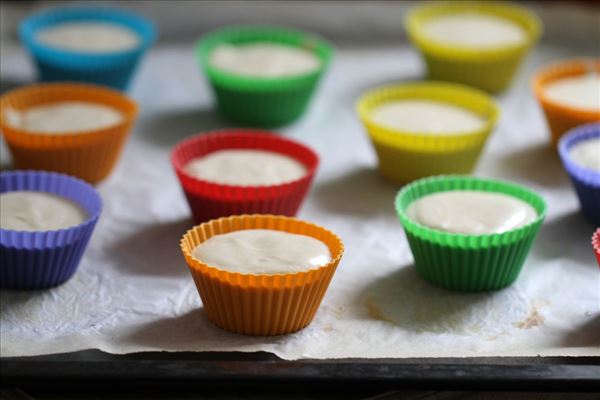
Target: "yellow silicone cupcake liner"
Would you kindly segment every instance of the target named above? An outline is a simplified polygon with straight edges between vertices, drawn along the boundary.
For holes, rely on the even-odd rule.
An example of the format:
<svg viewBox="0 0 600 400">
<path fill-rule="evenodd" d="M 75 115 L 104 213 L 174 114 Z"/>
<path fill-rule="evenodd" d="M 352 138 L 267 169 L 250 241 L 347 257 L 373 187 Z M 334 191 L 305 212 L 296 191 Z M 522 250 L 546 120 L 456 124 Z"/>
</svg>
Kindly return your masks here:
<svg viewBox="0 0 600 400">
<path fill-rule="evenodd" d="M 137 115 L 138 107 L 134 101 L 119 91 L 98 85 L 71 83 L 47 83 L 31 85 L 8 92 L 0 98 L 0 127 L 13 157 L 13 166 L 18 169 L 27 169 L 53 171 L 64 173 L 81 178 L 91 183 L 96 183 L 108 175 L 116 162 Z M 14 127 L 8 122 L 7 113 L 11 110 L 24 110 L 31 107 L 61 101 L 78 101 L 99 103 L 112 107 L 122 113 L 123 119 L 120 123 L 106 128 L 81 132 L 60 134 L 37 133 Z"/>
<path fill-rule="evenodd" d="M 192 228 L 183 236 L 180 245 L 200 295 L 207 316 L 215 325 L 232 332 L 250 335 L 274 335 L 294 332 L 307 326 L 312 320 L 323 298 L 344 251 L 343 243 L 335 234 L 319 226 L 290 217 L 267 215 L 244 215 L 215 219 Z M 322 241 L 329 247 L 331 254 L 331 262 L 319 268 L 297 273 L 281 274 L 245 274 L 228 272 L 208 265 L 192 257 L 193 249 L 211 237 L 216 235 L 246 229 L 269 229 L 310 236 Z"/>
<path fill-rule="evenodd" d="M 422 54 L 428 69 L 428 79 L 451 81 L 470 85 L 493 93 L 505 89 L 509 84 L 523 57 L 537 41 L 541 33 L 542 27 L 537 16 L 525 8 L 512 3 L 481 1 L 455 1 L 451 2 L 434 2 L 417 7 L 409 13 L 406 24 L 409 37 Z M 433 18 L 443 15 L 465 11 L 495 16 L 507 19 L 519 25 L 525 30 L 527 37 L 523 42 L 516 45 L 479 49 L 464 46 L 444 44 L 432 40 L 424 34 L 422 27 L 424 23 Z"/>
<path fill-rule="evenodd" d="M 358 102 L 357 109 L 360 118 L 365 126 L 377 154 L 379 162 L 379 170 L 383 176 L 395 182 L 406 183 L 426 176 L 453 173 L 465 174 L 472 171 L 487 140 L 494 127 L 499 116 L 499 110 L 492 98 L 483 92 L 458 84 L 435 82 L 424 82 L 395 85 L 379 88 L 365 94 Z M 390 101 L 415 99 L 432 100 L 466 108 L 485 118 L 485 126 L 480 130 L 449 135 L 426 134 L 396 130 L 377 124 L 371 117 L 373 109 Z"/>
<path fill-rule="evenodd" d="M 557 80 L 581 75 L 593 72 L 600 74 L 600 59 L 585 59 L 583 58 L 564 61 L 544 67 L 535 74 L 533 81 L 533 90 L 535 95 L 542 107 L 550 130 L 552 143 L 555 147 L 564 133 L 577 126 L 600 121 L 600 110 L 587 110 L 558 103 L 548 98 L 544 88 L 547 84 Z"/>
</svg>

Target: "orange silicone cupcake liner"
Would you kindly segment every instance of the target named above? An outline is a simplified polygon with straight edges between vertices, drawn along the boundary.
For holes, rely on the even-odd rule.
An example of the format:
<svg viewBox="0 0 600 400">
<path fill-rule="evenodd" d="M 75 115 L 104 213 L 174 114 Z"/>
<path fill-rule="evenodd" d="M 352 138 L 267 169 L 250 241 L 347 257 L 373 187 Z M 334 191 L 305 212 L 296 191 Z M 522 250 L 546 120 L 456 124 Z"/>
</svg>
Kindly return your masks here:
<svg viewBox="0 0 600 400">
<path fill-rule="evenodd" d="M 559 79 L 567 78 L 589 73 L 593 70 L 600 75 L 600 59 L 575 59 L 557 63 L 543 68 L 536 73 L 533 82 L 533 90 L 544 111 L 552 136 L 552 143 L 556 146 L 562 135 L 569 130 L 580 125 L 600 121 L 600 111 L 596 111 L 573 107 L 558 103 L 548 98 L 545 92 L 544 87 L 548 84 Z"/>
<path fill-rule="evenodd" d="M 250 335 L 274 335 L 294 332 L 307 326 L 312 320 L 323 298 L 344 251 L 343 243 L 337 235 L 319 226 L 290 217 L 267 215 L 242 215 L 216 219 L 196 226 L 188 231 L 181 240 L 180 245 L 203 303 L 208 318 L 216 325 L 228 331 Z M 210 266 L 192 257 L 193 249 L 211 237 L 216 235 L 246 229 L 269 229 L 310 236 L 324 242 L 329 248 L 332 256 L 330 262 L 319 268 L 297 273 L 281 274 L 245 274 L 229 272 Z"/>
<path fill-rule="evenodd" d="M 18 169 L 29 169 L 61 172 L 78 177 L 92 183 L 96 183 L 106 177 L 111 171 L 118 158 L 138 112 L 137 104 L 130 98 L 118 91 L 97 85 L 72 83 L 47 83 L 31 85 L 11 91 L 0 97 L 0 127 L 13 157 L 13 166 Z M 24 110 L 31 107 L 60 101 L 79 101 L 99 103 L 112 107 L 122 113 L 123 119 L 120 123 L 106 128 L 73 133 L 51 134 L 27 131 L 10 125 L 6 114 L 9 110 Z"/>
</svg>

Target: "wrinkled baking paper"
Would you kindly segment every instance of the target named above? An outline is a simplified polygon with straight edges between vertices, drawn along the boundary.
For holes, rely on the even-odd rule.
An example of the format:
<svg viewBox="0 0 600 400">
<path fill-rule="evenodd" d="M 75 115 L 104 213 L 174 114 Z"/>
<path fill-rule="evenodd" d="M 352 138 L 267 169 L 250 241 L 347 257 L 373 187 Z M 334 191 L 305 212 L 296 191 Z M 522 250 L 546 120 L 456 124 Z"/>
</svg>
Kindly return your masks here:
<svg viewBox="0 0 600 400">
<path fill-rule="evenodd" d="M 299 216 L 333 230 L 343 238 L 347 250 L 313 323 L 298 333 L 275 337 L 249 337 L 228 333 L 210 324 L 203 312 L 200 300 L 178 247 L 179 238 L 191 225 L 188 208 L 169 162 L 169 149 L 179 140 L 197 132 L 228 126 L 213 113 L 211 94 L 189 47 L 169 47 L 155 50 L 142 65 L 131 93 L 141 104 L 142 115 L 113 176 L 98 186 L 106 206 L 77 274 L 67 283 L 51 290 L 29 292 L 1 291 L 1 353 L 3 357 L 68 352 L 93 348 L 112 353 L 151 351 L 269 351 L 283 358 L 530 356 L 600 356 L 600 272 L 588 242 L 594 227 L 579 215 L 576 197 L 555 153 L 548 145 L 547 127 L 529 88 L 529 78 L 536 66 L 563 57 L 581 55 L 573 50 L 539 47 L 526 63 L 511 89 L 499 97 L 503 116 L 480 161 L 476 174 L 517 181 L 541 193 L 549 204 L 548 217 L 516 283 L 503 291 L 478 294 L 455 293 L 430 286 L 417 275 L 405 236 L 393 210 L 393 198 L 399 187 L 381 180 L 375 171 L 375 155 L 354 110 L 356 100 L 365 90 L 388 82 L 421 79 L 423 69 L 417 54 L 407 47 L 339 51 L 305 119 L 282 131 L 285 136 L 301 140 L 319 151 L 322 161 L 315 184 Z M 6 73 L 33 73 L 23 54 L 17 53 L 5 67 Z"/>
</svg>

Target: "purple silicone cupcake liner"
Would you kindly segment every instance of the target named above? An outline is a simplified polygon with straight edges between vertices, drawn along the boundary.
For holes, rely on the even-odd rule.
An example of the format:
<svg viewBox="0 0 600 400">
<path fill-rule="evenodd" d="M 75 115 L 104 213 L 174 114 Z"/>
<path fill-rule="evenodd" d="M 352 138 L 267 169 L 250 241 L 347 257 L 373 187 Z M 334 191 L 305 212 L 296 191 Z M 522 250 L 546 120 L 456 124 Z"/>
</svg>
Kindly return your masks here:
<svg viewBox="0 0 600 400">
<path fill-rule="evenodd" d="M 600 225 L 600 172 L 585 168 L 578 165 L 572 160 L 569 153 L 571 148 L 578 143 L 587 140 L 600 137 L 600 123 L 593 123 L 574 128 L 565 134 L 559 142 L 559 154 L 565 169 L 568 173 L 574 186 L 580 202 L 582 213 L 591 221 L 597 225 Z"/>
<path fill-rule="evenodd" d="M 0 229 L 0 288 L 15 289 L 40 289 L 55 286 L 68 280 L 75 272 L 101 212 L 103 200 L 92 186 L 79 179 L 63 174 L 39 171 L 10 171 L 0 173 L 0 193 L 15 191 L 35 191 L 52 193 L 66 198 L 78 204 L 88 212 L 89 218 L 82 224 L 64 229 L 49 231 L 20 231 Z"/>
</svg>

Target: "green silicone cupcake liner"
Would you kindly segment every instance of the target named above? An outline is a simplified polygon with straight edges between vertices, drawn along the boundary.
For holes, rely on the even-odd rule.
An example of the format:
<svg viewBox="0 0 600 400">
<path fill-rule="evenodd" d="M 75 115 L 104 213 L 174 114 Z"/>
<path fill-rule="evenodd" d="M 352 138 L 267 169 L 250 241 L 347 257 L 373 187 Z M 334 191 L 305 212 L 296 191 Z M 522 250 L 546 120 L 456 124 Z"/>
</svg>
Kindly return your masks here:
<svg viewBox="0 0 600 400">
<path fill-rule="evenodd" d="M 482 89 L 494 93 L 504 90 L 510 83 L 523 58 L 541 35 L 542 25 L 537 16 L 525 8 L 512 3 L 504 2 L 462 1 L 450 1 L 446 2 L 436 2 L 420 6 L 411 11 L 407 19 L 406 26 L 410 39 L 421 53 L 428 68 L 428 79 L 435 79 L 458 82 Z M 426 36 L 422 30 L 422 25 L 428 20 L 434 17 L 464 11 L 490 15 L 508 19 L 519 25 L 525 30 L 527 37 L 523 42 L 517 45 L 478 49 L 455 45 L 439 43 Z"/>
<path fill-rule="evenodd" d="M 516 280 L 539 229 L 545 217 L 546 203 L 539 195 L 521 186 L 506 182 L 459 175 L 448 175 L 422 179 L 406 186 L 398 193 L 395 203 L 396 210 L 407 236 L 414 258 L 415 266 L 418 272 L 424 279 L 437 286 L 449 289 L 463 291 L 476 291 L 495 290 L 508 286 Z M 452 190 L 472 190 L 502 193 L 513 196 L 528 203 L 537 211 L 538 215 L 534 221 L 520 228 L 499 234 L 479 235 L 467 235 L 450 233 L 432 229 L 419 224 L 408 217 L 406 211 L 412 202 L 429 194 Z"/>
<path fill-rule="evenodd" d="M 225 118 L 245 125 L 268 127 L 280 126 L 295 120 L 303 114 L 321 77 L 329 64 L 333 53 L 332 47 L 323 39 L 313 34 L 281 27 L 265 26 L 240 26 L 222 29 L 206 35 L 198 42 L 196 50 L 199 61 L 211 84 L 216 96 L 219 110 Z M 313 51 L 321 60 L 320 67 L 316 70 L 305 74 L 279 78 L 259 78 L 242 76 L 226 72 L 212 66 L 209 61 L 211 52 L 219 45 L 224 43 L 236 45 L 258 41 L 279 43 Z"/>
</svg>

